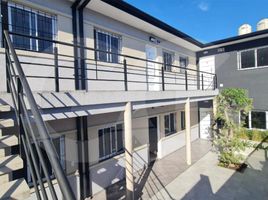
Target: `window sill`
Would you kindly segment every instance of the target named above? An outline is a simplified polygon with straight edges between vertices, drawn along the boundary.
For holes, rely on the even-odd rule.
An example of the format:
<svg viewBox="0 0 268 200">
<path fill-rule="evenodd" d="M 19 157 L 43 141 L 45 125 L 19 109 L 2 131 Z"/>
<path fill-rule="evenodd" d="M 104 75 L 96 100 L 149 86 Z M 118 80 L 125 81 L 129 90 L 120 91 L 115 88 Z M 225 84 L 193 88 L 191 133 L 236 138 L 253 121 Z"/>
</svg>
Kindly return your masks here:
<svg viewBox="0 0 268 200">
<path fill-rule="evenodd" d="M 263 69 L 268 68 L 268 66 L 261 66 L 259 67 L 244 68 L 239 68 L 238 71 L 243 71 L 252 70 Z"/>
</svg>

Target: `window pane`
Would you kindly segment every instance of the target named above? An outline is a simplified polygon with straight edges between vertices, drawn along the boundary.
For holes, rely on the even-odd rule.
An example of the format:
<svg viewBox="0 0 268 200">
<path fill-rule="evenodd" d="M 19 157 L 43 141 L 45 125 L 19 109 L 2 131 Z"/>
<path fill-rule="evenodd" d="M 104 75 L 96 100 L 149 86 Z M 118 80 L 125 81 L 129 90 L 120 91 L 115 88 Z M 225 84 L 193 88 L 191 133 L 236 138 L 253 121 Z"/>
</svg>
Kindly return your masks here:
<svg viewBox="0 0 268 200">
<path fill-rule="evenodd" d="M 249 50 L 251 51 L 247 51 L 241 52 L 241 68 L 250 68 L 255 67 L 255 54 L 254 50 Z"/>
<path fill-rule="evenodd" d="M 97 32 L 97 45 L 96 45 L 98 50 L 102 50 L 100 51 L 98 51 L 98 60 L 106 62 L 108 61 L 107 58 L 107 46 L 108 42 L 107 39 L 106 34 L 99 32 Z M 105 52 L 102 52 L 103 51 Z"/>
<path fill-rule="evenodd" d="M 53 27 L 52 18 L 41 15 L 37 15 L 37 24 L 38 36 L 42 38 L 44 38 L 49 40 L 53 40 Z M 38 47 L 40 52 L 53 52 L 53 43 L 43 40 L 38 40 Z"/>
<path fill-rule="evenodd" d="M 185 112 L 183 111 L 181 111 L 181 130 L 184 130 L 185 128 Z"/>
<path fill-rule="evenodd" d="M 184 72 L 186 71 L 182 68 L 187 68 L 188 62 L 188 58 L 186 57 L 180 57 L 180 67 L 183 67 L 181 68 L 180 68 L 180 72 Z"/>
<path fill-rule="evenodd" d="M 260 49 L 257 50 L 257 60 L 258 66 L 268 66 L 268 47 Z"/>
<path fill-rule="evenodd" d="M 120 62 L 119 61 L 119 56 L 117 55 L 115 55 L 120 53 L 119 52 L 119 39 L 115 37 L 111 37 L 111 52 L 114 53 L 115 53 L 115 54 L 111 54 L 111 62 L 116 63 Z"/>
<path fill-rule="evenodd" d="M 103 144 L 104 138 L 103 130 L 101 128 L 101 131 L 100 129 L 98 133 L 99 137 L 99 158 L 103 158 L 104 156 L 104 148 L 103 150 L 104 146 L 104 142 Z"/>
<path fill-rule="evenodd" d="M 240 121 L 243 127 L 248 128 L 249 128 L 249 122 L 248 124 L 249 120 L 248 122 L 249 118 L 248 120 L 248 114 L 245 113 L 241 111 L 240 116 Z"/>
<path fill-rule="evenodd" d="M 165 115 L 164 118 L 165 130 L 165 134 L 169 134 L 170 130 L 170 126 L 169 128 L 170 122 L 169 115 Z"/>
<path fill-rule="evenodd" d="M 112 145 L 111 143 L 112 149 L 112 153 L 115 153 L 116 151 L 116 140 L 115 127 L 111 127 L 111 131 Z"/>
<path fill-rule="evenodd" d="M 171 71 L 172 66 L 171 66 L 173 63 L 173 58 L 172 54 L 165 52 L 163 52 L 163 57 L 164 67 L 165 71 Z"/>
<path fill-rule="evenodd" d="M 175 124 L 176 120 L 175 118 L 176 118 L 174 113 L 173 113 L 171 114 L 170 115 L 170 124 L 171 122 L 170 127 L 170 131 L 171 133 L 175 133 L 176 131 L 176 122 Z"/>
<path fill-rule="evenodd" d="M 264 112 L 251 112 L 252 124 L 252 128 L 262 129 L 266 129 L 266 113 Z"/>
<path fill-rule="evenodd" d="M 25 35 L 30 35 L 30 12 L 24 10 L 19 8 L 11 7 L 11 26 L 12 32 Z M 13 35 L 12 37 L 15 48 L 28 49 L 30 49 L 30 38 L 23 37 L 21 36 L 17 36 Z"/>
<path fill-rule="evenodd" d="M 122 124 L 118 124 L 116 128 L 117 128 L 117 149 L 118 151 L 122 151 L 123 149 L 123 126 Z"/>
<path fill-rule="evenodd" d="M 105 144 L 105 156 L 109 156 L 111 153 L 111 147 L 110 132 L 110 128 L 105 128 L 104 130 Z"/>
</svg>

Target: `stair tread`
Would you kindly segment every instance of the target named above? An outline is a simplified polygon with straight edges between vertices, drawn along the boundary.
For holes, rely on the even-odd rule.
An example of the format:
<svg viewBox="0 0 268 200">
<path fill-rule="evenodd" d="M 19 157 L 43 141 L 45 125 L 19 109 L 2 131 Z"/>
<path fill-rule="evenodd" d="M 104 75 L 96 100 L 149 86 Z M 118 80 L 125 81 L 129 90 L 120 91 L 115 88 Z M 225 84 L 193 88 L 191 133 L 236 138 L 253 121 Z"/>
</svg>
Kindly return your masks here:
<svg viewBox="0 0 268 200">
<path fill-rule="evenodd" d="M 14 120 L 12 119 L 0 119 L 0 128 L 13 127 L 14 125 Z"/>
<path fill-rule="evenodd" d="M 8 135 L 4 136 L 0 136 L 0 150 L 1 148 L 10 147 L 18 144 L 18 140 L 17 136 L 13 135 Z"/>
<path fill-rule="evenodd" d="M 0 195 L 0 199 L 24 199 L 29 197 L 30 195 L 30 190 L 25 180 L 23 179 L 18 179 L 16 180 L 2 184 L 1 185 Z"/>
<path fill-rule="evenodd" d="M 20 157 L 19 155 L 10 155 L 12 156 L 8 156 L 0 158 L 0 175 L 6 174 L 16 170 L 24 168 L 23 167 L 23 161 Z"/>
<path fill-rule="evenodd" d="M 11 111 L 11 106 L 7 105 L 0 105 L 0 112 L 7 112 Z"/>
</svg>

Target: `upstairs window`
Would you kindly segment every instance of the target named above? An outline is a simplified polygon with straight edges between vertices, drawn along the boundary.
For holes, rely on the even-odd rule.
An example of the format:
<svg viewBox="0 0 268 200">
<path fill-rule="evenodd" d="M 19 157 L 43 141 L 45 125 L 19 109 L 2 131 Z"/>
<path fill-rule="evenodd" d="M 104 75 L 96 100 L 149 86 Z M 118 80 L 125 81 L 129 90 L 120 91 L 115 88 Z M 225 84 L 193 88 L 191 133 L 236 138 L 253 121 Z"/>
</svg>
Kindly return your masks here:
<svg viewBox="0 0 268 200">
<path fill-rule="evenodd" d="M 56 24 L 56 16 L 36 10 L 21 5 L 10 3 L 9 6 L 9 31 L 22 35 L 38 37 L 50 40 L 54 40 L 56 36 L 55 26 Z M 30 50 L 34 51 L 52 53 L 53 51 L 53 43 L 45 40 L 32 38 L 23 36 L 15 35 L 11 34 L 11 38 L 13 42 L 15 48 L 19 49 Z"/>
<path fill-rule="evenodd" d="M 172 71 L 172 66 L 174 59 L 174 54 L 167 52 L 164 51 L 163 54 L 163 60 L 164 66 L 164 70 L 170 72 Z"/>
<path fill-rule="evenodd" d="M 107 32 L 99 30 L 95 30 L 95 47 L 97 51 L 96 52 L 96 59 L 100 61 L 107 62 L 115 63 L 119 63 L 120 59 L 118 54 L 120 54 L 121 50 L 121 37 L 117 35 Z"/>
<path fill-rule="evenodd" d="M 263 48 L 257 49 L 257 60 L 258 66 L 268 66 L 268 47 Z"/>
<path fill-rule="evenodd" d="M 180 71 L 181 72 L 183 72 L 181 73 L 185 72 L 186 67 L 187 69 L 188 63 L 188 57 L 180 57 L 179 61 L 180 63 L 180 68 L 181 66 Z"/>
<path fill-rule="evenodd" d="M 118 124 L 113 126 L 102 129 L 99 129 L 98 133 L 99 141 L 99 159 L 102 160 L 112 157 L 117 154 L 123 152 L 124 148 L 123 139 L 123 124 Z"/>
<path fill-rule="evenodd" d="M 250 68 L 255 67 L 255 51 L 253 50 L 248 50 L 250 51 L 245 51 L 241 52 L 241 67 L 242 69 L 246 68 Z"/>
<path fill-rule="evenodd" d="M 268 47 L 263 47 L 259 48 L 248 50 L 243 51 L 239 53 L 240 63 L 240 69 L 245 69 L 263 67 L 267 67 L 268 65 Z"/>
<path fill-rule="evenodd" d="M 164 116 L 164 121 L 165 135 L 167 136 L 176 132 L 176 113 L 171 113 L 169 114 Z"/>
</svg>

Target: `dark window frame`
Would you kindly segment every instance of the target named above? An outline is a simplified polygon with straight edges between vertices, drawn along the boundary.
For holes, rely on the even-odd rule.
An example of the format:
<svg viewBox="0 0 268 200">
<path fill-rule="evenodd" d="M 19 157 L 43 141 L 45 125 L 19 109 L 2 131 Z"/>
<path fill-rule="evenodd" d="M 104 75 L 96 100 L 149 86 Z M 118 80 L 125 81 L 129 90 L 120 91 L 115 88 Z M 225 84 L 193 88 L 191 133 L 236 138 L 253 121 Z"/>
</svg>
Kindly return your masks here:
<svg viewBox="0 0 268 200">
<path fill-rule="evenodd" d="M 168 136 L 173 134 L 177 132 L 177 123 L 176 119 L 177 119 L 176 113 L 168 113 L 170 114 L 165 114 L 164 117 L 164 130 L 165 136 Z"/>
<path fill-rule="evenodd" d="M 115 34 L 111 32 L 102 30 L 98 28 L 94 28 L 94 45 L 96 50 L 95 54 L 95 58 L 96 60 L 101 62 L 116 63 L 120 63 L 120 56 L 122 48 L 122 36 Z M 101 43 L 102 41 L 98 39 L 102 38 L 105 43 Z"/>
<path fill-rule="evenodd" d="M 123 123 L 120 123 L 108 126 L 98 129 L 98 140 L 99 148 L 99 162 L 109 159 L 115 156 L 124 152 L 124 128 Z M 109 142 L 108 140 L 109 138 Z"/>
<path fill-rule="evenodd" d="M 168 72 L 172 72 L 172 66 L 174 62 L 175 53 L 164 50 L 163 49 L 162 56 L 163 60 L 164 70 Z"/>
<path fill-rule="evenodd" d="M 53 14 L 36 9 L 20 4 L 9 2 L 8 7 L 9 31 L 20 34 L 43 38 L 45 39 L 54 40 L 57 38 L 57 16 Z M 53 53 L 53 49 L 55 45 L 51 42 L 46 41 L 41 39 L 37 39 L 20 36 L 14 35 L 11 34 L 11 39 L 13 42 L 16 49 L 46 53 Z M 20 19 L 24 17 L 29 26 L 25 27 L 17 24 L 16 16 L 17 18 L 21 15 Z"/>
</svg>

